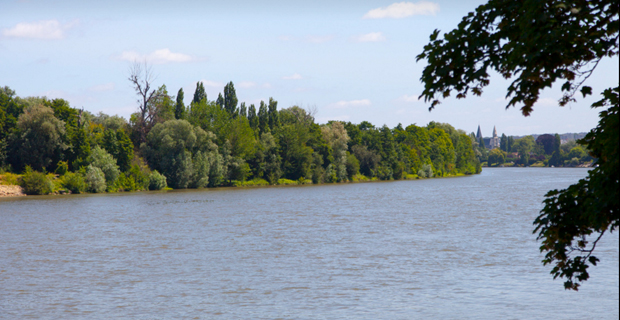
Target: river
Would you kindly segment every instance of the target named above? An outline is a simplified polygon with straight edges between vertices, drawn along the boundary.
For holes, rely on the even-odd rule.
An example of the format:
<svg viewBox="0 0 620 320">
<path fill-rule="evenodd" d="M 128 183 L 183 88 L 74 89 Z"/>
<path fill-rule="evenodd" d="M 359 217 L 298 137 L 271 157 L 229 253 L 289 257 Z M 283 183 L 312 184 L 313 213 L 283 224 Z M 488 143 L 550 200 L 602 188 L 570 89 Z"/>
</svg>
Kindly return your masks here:
<svg viewBox="0 0 620 320">
<path fill-rule="evenodd" d="M 145 319 L 445 319 L 619 319 L 618 234 L 607 234 L 596 248 L 600 266 L 590 268 L 591 279 L 584 283 L 579 292 L 564 291 L 562 279 L 553 280 L 548 266 L 542 266 L 532 222 L 542 207 L 543 196 L 549 189 L 564 188 L 587 175 L 587 169 L 555 168 L 485 168 L 482 174 L 467 177 L 387 182 L 245 189 L 237 188 L 63 196 L 38 196 L 0 199 L 0 319 L 101 319 L 118 318 Z"/>
</svg>

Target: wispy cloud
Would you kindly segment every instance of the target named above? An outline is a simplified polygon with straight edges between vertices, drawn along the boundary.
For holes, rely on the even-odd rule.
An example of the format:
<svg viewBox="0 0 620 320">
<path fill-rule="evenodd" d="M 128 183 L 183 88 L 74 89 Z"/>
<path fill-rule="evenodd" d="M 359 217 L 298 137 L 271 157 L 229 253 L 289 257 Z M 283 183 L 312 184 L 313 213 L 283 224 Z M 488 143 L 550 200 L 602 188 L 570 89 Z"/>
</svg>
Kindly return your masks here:
<svg viewBox="0 0 620 320">
<path fill-rule="evenodd" d="M 65 32 L 79 23 L 76 21 L 69 23 L 63 24 L 56 20 L 40 20 L 42 21 L 30 22 L 31 23 L 23 22 L 18 24 L 11 28 L 6 28 L 2 30 L 2 35 L 6 37 L 32 39 L 55 40 L 65 38 Z"/>
<path fill-rule="evenodd" d="M 417 96 L 413 95 L 404 95 L 398 98 L 399 101 L 408 102 L 418 102 L 419 100 Z"/>
<path fill-rule="evenodd" d="M 536 103 L 536 105 L 541 106 L 550 106 L 555 107 L 559 105 L 559 104 L 558 100 L 550 98 L 540 98 Z"/>
<path fill-rule="evenodd" d="M 382 32 L 374 32 L 370 33 L 356 36 L 353 39 L 358 42 L 376 42 L 385 41 L 386 39 Z"/>
<path fill-rule="evenodd" d="M 112 82 L 104 84 L 102 84 L 93 86 L 88 89 L 90 91 L 99 92 L 110 91 L 114 90 L 115 86 L 116 85 Z"/>
<path fill-rule="evenodd" d="M 254 82 L 248 81 L 244 81 L 239 83 L 235 86 L 238 88 L 241 88 L 246 89 L 256 87 L 257 84 Z"/>
<path fill-rule="evenodd" d="M 328 108 L 339 109 L 357 107 L 371 106 L 371 101 L 368 99 L 362 99 L 360 100 L 341 101 L 327 105 Z"/>
<path fill-rule="evenodd" d="M 282 77 L 282 79 L 289 80 L 298 80 L 302 79 L 302 76 L 298 73 L 294 73 L 293 75 L 287 76 Z"/>
<path fill-rule="evenodd" d="M 404 18 L 415 15 L 435 15 L 439 10 L 439 5 L 435 3 L 426 1 L 420 1 L 416 3 L 406 2 L 394 3 L 386 7 L 377 8 L 369 11 L 362 17 L 365 19 L 379 19 L 388 18 L 397 19 Z"/>
<path fill-rule="evenodd" d="M 306 39 L 308 42 L 315 43 L 324 43 L 330 41 L 334 39 L 334 36 L 332 35 L 327 35 L 323 36 L 307 36 Z"/>
<path fill-rule="evenodd" d="M 219 82 L 208 80 L 201 80 L 202 84 L 207 87 L 211 87 L 221 89 L 225 86 L 224 84 Z"/>
<path fill-rule="evenodd" d="M 147 61 L 154 64 L 179 63 L 205 60 L 200 58 L 185 54 L 172 52 L 167 48 L 162 49 L 156 50 L 148 54 L 141 54 L 135 51 L 124 51 L 121 55 L 117 57 L 119 60 L 134 61 Z"/>
</svg>

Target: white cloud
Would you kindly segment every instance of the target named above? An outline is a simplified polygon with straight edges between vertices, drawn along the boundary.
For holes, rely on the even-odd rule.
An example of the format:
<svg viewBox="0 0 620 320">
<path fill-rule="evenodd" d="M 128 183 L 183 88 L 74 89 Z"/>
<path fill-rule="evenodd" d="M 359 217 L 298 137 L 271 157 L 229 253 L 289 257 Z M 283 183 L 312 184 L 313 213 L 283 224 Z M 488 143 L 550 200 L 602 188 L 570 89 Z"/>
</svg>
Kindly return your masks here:
<svg viewBox="0 0 620 320">
<path fill-rule="evenodd" d="M 322 43 L 330 41 L 334 39 L 334 36 L 332 35 L 327 35 L 325 36 L 307 36 L 307 41 L 313 43 Z"/>
<path fill-rule="evenodd" d="M 278 39 L 282 41 L 291 41 L 295 39 L 291 36 L 283 35 L 284 36 L 279 36 Z"/>
<path fill-rule="evenodd" d="M 100 92 L 106 91 L 110 91 L 114 90 L 115 86 L 116 85 L 112 82 L 110 83 L 102 84 L 93 86 L 88 89 L 89 91 Z"/>
<path fill-rule="evenodd" d="M 266 89 L 272 88 L 272 85 L 269 83 L 263 83 L 262 87 Z"/>
<path fill-rule="evenodd" d="M 6 37 L 53 40 L 63 39 L 65 35 L 65 31 L 77 25 L 77 21 L 70 23 L 62 24 L 57 20 L 42 20 L 37 22 L 27 23 L 19 23 L 12 28 L 4 29 L 2 31 L 2 35 Z"/>
<path fill-rule="evenodd" d="M 373 32 L 371 33 L 365 34 L 354 37 L 354 40 L 358 42 L 376 42 L 385 41 L 386 39 L 382 32 Z"/>
<path fill-rule="evenodd" d="M 327 105 L 328 108 L 340 109 L 344 108 L 359 107 L 370 106 L 371 104 L 370 100 L 368 99 L 363 99 L 359 100 L 341 101 L 331 104 Z"/>
<path fill-rule="evenodd" d="M 396 19 L 403 18 L 415 15 L 435 15 L 439 10 L 439 5 L 435 3 L 426 1 L 420 1 L 416 3 L 406 2 L 394 3 L 386 7 L 373 9 L 367 12 L 363 17 L 365 19 L 376 19 L 389 18 Z"/>
<path fill-rule="evenodd" d="M 298 73 L 294 73 L 294 74 L 290 76 L 286 76 L 282 77 L 282 79 L 289 80 L 298 80 L 302 79 L 302 76 Z"/>
<path fill-rule="evenodd" d="M 237 86 L 238 88 L 242 88 L 244 89 L 256 87 L 256 83 L 255 82 L 247 81 L 243 81 L 245 82 L 240 82 Z"/>
<path fill-rule="evenodd" d="M 176 53 L 172 52 L 167 48 L 156 50 L 151 53 L 144 55 L 134 51 L 125 51 L 117 58 L 121 60 L 132 61 L 147 61 L 154 64 L 161 64 L 177 62 L 189 62 L 203 60 L 196 57 L 181 53 Z"/>
</svg>

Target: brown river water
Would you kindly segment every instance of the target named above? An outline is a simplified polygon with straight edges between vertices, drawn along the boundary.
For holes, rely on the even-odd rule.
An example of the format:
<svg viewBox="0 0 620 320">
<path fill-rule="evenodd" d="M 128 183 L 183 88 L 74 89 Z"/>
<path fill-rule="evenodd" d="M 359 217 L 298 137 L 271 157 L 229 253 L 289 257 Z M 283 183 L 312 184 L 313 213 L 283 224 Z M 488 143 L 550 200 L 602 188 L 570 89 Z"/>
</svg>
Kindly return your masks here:
<svg viewBox="0 0 620 320">
<path fill-rule="evenodd" d="M 482 174 L 468 177 L 388 182 L 243 189 L 233 188 L 95 195 L 39 196 L 0 199 L 0 319 L 440 319 L 619 319 L 618 234 L 606 235 L 597 247 L 599 266 L 590 269 L 591 278 L 578 292 L 564 291 L 562 279 L 553 280 L 548 266 L 543 266 L 531 223 L 542 207 L 543 196 L 549 189 L 564 188 L 587 175 L 587 169 L 551 168 L 485 168 Z"/>
</svg>

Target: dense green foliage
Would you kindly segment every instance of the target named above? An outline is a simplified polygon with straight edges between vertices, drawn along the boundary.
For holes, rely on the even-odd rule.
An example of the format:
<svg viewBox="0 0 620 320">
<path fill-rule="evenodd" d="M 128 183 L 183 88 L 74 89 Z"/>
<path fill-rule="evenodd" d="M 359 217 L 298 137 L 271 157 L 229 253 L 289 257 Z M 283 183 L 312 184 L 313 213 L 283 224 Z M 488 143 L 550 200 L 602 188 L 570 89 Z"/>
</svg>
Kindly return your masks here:
<svg viewBox="0 0 620 320">
<path fill-rule="evenodd" d="M 96 115 L 70 107 L 65 100 L 48 100 L 44 98 L 18 98 L 8 87 L 3 89 L 3 110 L 17 110 L 16 121 L 4 121 L 2 134 L 11 150 L 25 149 L 29 152 L 9 152 L 5 162 L 0 164 L 19 173 L 27 164 L 38 170 L 54 171 L 59 177 L 59 186 L 73 193 L 114 191 L 159 190 L 169 186 L 173 188 L 193 188 L 274 184 L 334 183 L 352 181 L 389 180 L 479 173 L 481 169 L 475 139 L 448 124 L 431 122 L 426 126 L 376 127 L 367 121 L 357 124 L 334 121 L 321 125 L 316 123 L 312 114 L 297 106 L 278 110 L 278 103 L 274 98 L 259 103 L 259 108 L 243 103 L 239 107 L 233 83 L 229 82 L 217 101 L 208 101 L 202 82 L 198 84 L 190 106 L 184 106 L 182 99 L 169 95 L 165 84 L 154 90 L 137 76 L 131 79 L 141 99 L 139 109 L 128 122 L 118 116 Z"/>
<path fill-rule="evenodd" d="M 217 145 L 212 141 L 216 139 L 213 133 L 206 132 L 199 127 L 195 127 L 185 120 L 171 120 L 156 125 L 148 134 L 146 146 L 144 147 L 147 162 L 155 169 L 167 177 L 169 185 L 174 188 L 183 188 L 192 187 L 199 188 L 208 186 L 209 179 L 217 181 L 221 176 L 222 171 L 221 164 L 221 156 L 217 152 Z"/>
<path fill-rule="evenodd" d="M 439 38 L 439 30 L 435 30 L 424 50 L 416 59 L 428 61 L 421 78 L 425 87 L 421 95 L 433 108 L 455 91 L 457 99 L 464 98 L 470 93 L 481 95 L 482 89 L 490 83 L 490 69 L 500 73 L 505 79 L 516 78 L 507 89 L 508 107 L 520 104 L 523 115 L 528 116 L 532 111 L 541 91 L 559 81 L 563 82 L 561 89 L 564 93 L 558 104 L 563 106 L 572 101 L 579 90 L 584 96 L 592 94 L 592 88 L 584 85 L 603 57 L 618 56 L 619 10 L 617 1 L 555 0 L 537 1 L 490 0 L 463 18 L 458 27 Z M 543 211 L 534 223 L 542 244 L 540 250 L 547 253 L 542 263 L 555 265 L 551 272 L 555 277 L 566 277 L 565 289 L 577 290 L 580 282 L 588 279 L 588 264 L 595 265 L 598 260 L 592 253 L 600 237 L 607 231 L 612 231 L 618 226 L 620 189 L 618 179 L 618 82 L 610 84 L 611 88 L 604 91 L 604 98 L 592 107 L 610 107 L 601 113 L 598 127 L 593 130 L 579 143 L 587 148 L 598 161 L 598 167 L 590 171 L 587 178 L 565 190 L 548 192 Z M 512 142 L 502 137 L 501 146 L 504 151 L 517 150 L 522 165 L 529 165 L 530 154 L 553 153 L 547 161 L 553 165 L 562 164 L 562 149 L 557 136 L 552 140 L 548 136 L 537 143 L 529 136 Z M 586 152 L 576 146 L 568 152 L 568 165 L 577 165 Z M 596 237 L 589 247 L 588 235 Z"/>
<path fill-rule="evenodd" d="M 548 252 L 543 260 L 544 264 L 555 263 L 552 273 L 556 276 L 566 277 L 565 288 L 577 290 L 580 282 L 588 279 L 588 263 L 595 265 L 600 260 L 592 254 L 597 243 L 607 231 L 611 232 L 619 227 L 620 204 L 619 189 L 620 191 L 618 149 L 620 145 L 619 101 L 619 87 L 604 91 L 604 99 L 594 104 L 594 107 L 611 106 L 606 110 L 601 112 L 599 125 L 589 133 L 582 141 L 598 160 L 598 166 L 589 172 L 586 178 L 564 190 L 552 190 L 546 196 L 545 207 L 535 221 L 538 239 L 542 241 L 541 250 Z M 586 236 L 592 236 L 596 238 L 590 247 Z"/>
<path fill-rule="evenodd" d="M 54 116 L 54 112 L 50 107 L 39 105 L 27 107 L 19 117 L 16 127 L 9 138 L 9 162 L 16 168 L 22 168 L 26 166 L 30 166 L 37 170 L 44 170 L 49 168 L 61 158 L 62 152 L 66 149 L 66 145 L 64 141 L 65 131 L 65 123 Z"/>
</svg>

